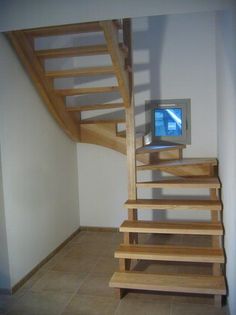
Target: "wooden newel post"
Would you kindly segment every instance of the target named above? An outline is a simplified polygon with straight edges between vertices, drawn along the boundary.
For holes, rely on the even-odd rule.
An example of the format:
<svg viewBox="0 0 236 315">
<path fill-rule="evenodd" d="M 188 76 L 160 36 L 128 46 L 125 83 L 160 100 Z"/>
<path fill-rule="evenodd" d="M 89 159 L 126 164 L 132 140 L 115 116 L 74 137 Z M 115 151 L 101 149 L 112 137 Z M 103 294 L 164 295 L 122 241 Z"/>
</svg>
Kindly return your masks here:
<svg viewBox="0 0 236 315">
<path fill-rule="evenodd" d="M 123 40 L 125 45 L 128 49 L 128 54 L 125 60 L 125 68 L 128 74 L 129 90 L 130 101 L 129 106 L 126 107 L 126 137 L 127 157 L 128 179 L 128 199 L 135 200 L 137 199 L 136 178 L 136 148 L 135 125 L 134 98 L 133 87 L 132 59 L 132 54 L 131 23 L 131 19 L 123 19 Z M 130 233 L 125 233 L 124 242 L 127 243 L 137 242 L 137 235 L 133 234 L 131 238 Z M 137 209 L 130 208 L 132 209 L 128 209 L 128 220 L 137 220 Z"/>
</svg>

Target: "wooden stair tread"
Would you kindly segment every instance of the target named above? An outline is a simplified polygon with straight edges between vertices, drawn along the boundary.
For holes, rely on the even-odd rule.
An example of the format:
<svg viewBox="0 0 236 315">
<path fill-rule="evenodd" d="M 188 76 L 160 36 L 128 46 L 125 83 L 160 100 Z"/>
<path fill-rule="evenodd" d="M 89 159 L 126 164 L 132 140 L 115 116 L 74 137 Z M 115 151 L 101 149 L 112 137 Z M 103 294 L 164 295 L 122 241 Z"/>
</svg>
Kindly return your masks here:
<svg viewBox="0 0 236 315">
<path fill-rule="evenodd" d="M 99 22 L 89 22 L 85 23 L 80 23 L 65 25 L 53 26 L 37 28 L 25 30 L 25 33 L 34 37 L 40 37 L 45 36 L 43 37 L 50 36 L 62 35 L 71 34 L 82 33 L 93 32 L 98 32 L 102 31 L 101 27 Z M 121 29 L 121 25 L 116 22 L 117 27 Z"/>
<path fill-rule="evenodd" d="M 146 233 L 156 233 L 179 234 L 202 235 L 223 235 L 223 228 L 221 223 L 193 222 L 164 222 L 144 221 L 139 220 L 137 221 L 133 221 L 125 220 L 120 227 L 120 232 Z"/>
<path fill-rule="evenodd" d="M 118 137 L 126 138 L 126 130 L 121 130 L 123 131 L 118 131 L 117 134 Z M 136 132 L 135 135 L 137 138 L 144 137 L 144 133 L 140 132 Z"/>
<path fill-rule="evenodd" d="M 156 170 L 167 167 L 170 168 L 170 167 L 187 166 L 192 166 L 196 165 L 209 164 L 213 166 L 217 165 L 217 160 L 214 158 L 182 158 L 184 159 L 176 160 L 172 160 L 160 161 L 157 163 L 150 164 L 137 166 L 137 170 Z"/>
<path fill-rule="evenodd" d="M 170 199 L 172 200 L 165 199 L 139 199 L 135 200 L 128 200 L 124 205 L 125 208 L 139 208 L 156 209 L 163 210 L 167 209 L 178 210 L 191 210 L 189 209 L 196 210 L 222 210 L 222 206 L 220 201 L 218 200 L 192 200 Z"/>
<path fill-rule="evenodd" d="M 60 70 L 52 71 L 48 71 L 44 74 L 48 77 L 57 78 L 69 77 L 84 76 L 104 75 L 107 74 L 114 74 L 114 70 L 112 66 L 101 66 L 97 67 L 88 67 L 73 69 Z"/>
<path fill-rule="evenodd" d="M 224 254 L 222 248 L 187 247 L 183 246 L 149 245 L 126 245 L 122 244 L 115 252 L 115 258 L 136 259 L 150 260 L 167 261 L 189 262 L 208 263 L 224 263 Z"/>
<path fill-rule="evenodd" d="M 137 182 L 136 185 L 137 187 L 156 188 L 214 188 L 219 189 L 220 187 L 220 182 L 218 178 L 216 177 L 198 177 L 194 176 L 196 177 L 190 177 L 182 178 L 184 177 L 174 178 L 166 178 L 156 181 Z"/>
<path fill-rule="evenodd" d="M 38 50 L 34 53 L 40 58 L 60 58 L 78 56 L 95 55 L 102 54 L 106 54 L 108 53 L 107 46 L 105 45 L 90 45 L 86 46 L 76 47 L 60 48 L 54 49 Z"/>
<path fill-rule="evenodd" d="M 154 291 L 177 292 L 185 293 L 206 294 L 213 294 L 226 295 L 226 288 L 225 281 L 223 276 L 210 276 L 188 275 L 176 275 L 154 274 L 148 274 L 137 272 L 115 272 L 112 277 L 109 283 L 110 287 L 119 288 L 129 289 L 148 290 Z"/>
<path fill-rule="evenodd" d="M 185 148 L 185 145 L 177 144 L 163 144 L 159 145 L 149 145 L 141 147 L 136 150 L 136 154 L 144 154 L 158 152 L 163 151 L 167 151 L 172 150 L 181 149 Z"/>
<path fill-rule="evenodd" d="M 98 104 L 82 105 L 71 107 L 66 106 L 66 110 L 70 112 L 76 112 L 85 111 L 96 110 L 109 109 L 124 108 L 124 103 L 108 103 L 106 104 Z"/>
<path fill-rule="evenodd" d="M 119 91 L 119 90 L 118 86 L 108 86 L 104 87 L 98 87 L 80 88 L 62 89 L 55 90 L 55 91 L 58 95 L 65 96 L 71 96 L 88 94 L 107 93 L 111 92 L 115 92 Z"/>
<path fill-rule="evenodd" d="M 125 118 L 117 118 L 111 119 L 113 118 L 108 119 L 90 118 L 86 119 L 84 119 L 80 121 L 80 124 L 96 124 L 113 123 L 117 124 L 120 123 L 125 123 Z"/>
<path fill-rule="evenodd" d="M 125 116 L 124 112 L 118 111 L 120 112 L 115 112 L 102 115 L 96 116 L 93 117 L 80 120 L 80 124 L 95 124 L 99 123 L 103 124 L 104 123 L 114 123 L 116 124 L 121 123 L 125 123 Z"/>
<path fill-rule="evenodd" d="M 66 57 L 83 56 L 95 55 L 108 54 L 108 50 L 107 45 L 101 44 L 97 44 L 99 45 L 91 45 L 76 47 L 61 48 L 51 49 L 39 50 L 35 51 L 35 54 L 40 58 L 62 58 Z M 127 49 L 124 44 L 120 43 L 119 46 L 120 50 L 126 55 L 127 53 Z"/>
</svg>

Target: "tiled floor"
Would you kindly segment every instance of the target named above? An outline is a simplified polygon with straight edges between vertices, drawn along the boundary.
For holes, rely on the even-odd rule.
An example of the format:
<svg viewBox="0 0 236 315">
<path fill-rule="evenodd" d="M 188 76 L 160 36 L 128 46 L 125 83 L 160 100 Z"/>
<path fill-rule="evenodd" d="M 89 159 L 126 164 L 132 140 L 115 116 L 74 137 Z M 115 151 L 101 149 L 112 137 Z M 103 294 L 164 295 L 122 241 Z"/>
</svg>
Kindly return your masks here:
<svg viewBox="0 0 236 315">
<path fill-rule="evenodd" d="M 114 271 L 118 270 L 118 263 L 113 257 L 114 250 L 121 241 L 121 235 L 117 233 L 107 232 L 89 232 L 83 231 L 36 273 L 14 296 L 0 296 L 0 315 L 76 315 L 133 315 L 221 315 L 227 315 L 226 307 L 220 309 L 214 307 L 212 298 L 208 297 L 171 295 L 172 294 L 151 294 L 131 292 L 126 295 L 122 300 L 118 299 L 114 290 L 108 287 L 108 283 L 111 276 Z M 196 271 L 192 265 L 179 265 L 167 263 L 153 264 L 141 263 L 135 268 L 138 270 L 146 269 L 146 272 L 181 272 L 183 269 L 190 273 Z M 162 238 L 148 240 L 154 243 L 158 240 L 158 242 L 167 244 L 174 243 L 179 243 L 180 237 L 162 236 Z M 200 271 L 206 274 L 210 272 L 208 265 L 203 265 Z M 208 240 L 203 238 L 197 245 L 206 244 Z M 145 237 L 141 240 L 145 243 Z"/>
</svg>

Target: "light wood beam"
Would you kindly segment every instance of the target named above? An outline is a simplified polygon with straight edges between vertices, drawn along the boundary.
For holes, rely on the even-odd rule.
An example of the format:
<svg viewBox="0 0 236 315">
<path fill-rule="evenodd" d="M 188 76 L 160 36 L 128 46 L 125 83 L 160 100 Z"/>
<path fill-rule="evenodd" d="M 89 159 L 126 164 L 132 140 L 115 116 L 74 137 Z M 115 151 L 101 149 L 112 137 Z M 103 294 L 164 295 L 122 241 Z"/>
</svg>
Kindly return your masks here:
<svg viewBox="0 0 236 315">
<path fill-rule="evenodd" d="M 102 21 L 104 22 L 100 22 L 100 24 L 104 32 L 105 39 L 106 39 L 108 51 L 111 57 L 113 66 L 114 67 L 114 71 L 117 77 L 117 79 L 121 94 L 124 101 L 126 107 L 130 107 L 130 96 L 129 89 L 128 76 L 126 71 L 125 70 L 125 66 L 124 57 L 121 52 L 119 46 L 117 29 L 112 21 Z"/>
</svg>

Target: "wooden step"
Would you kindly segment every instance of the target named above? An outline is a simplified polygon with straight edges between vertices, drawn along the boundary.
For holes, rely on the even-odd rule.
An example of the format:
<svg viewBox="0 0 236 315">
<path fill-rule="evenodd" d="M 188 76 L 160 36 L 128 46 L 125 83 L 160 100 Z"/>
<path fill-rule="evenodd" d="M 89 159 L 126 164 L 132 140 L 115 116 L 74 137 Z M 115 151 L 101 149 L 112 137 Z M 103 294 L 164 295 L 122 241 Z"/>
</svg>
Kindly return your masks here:
<svg viewBox="0 0 236 315">
<path fill-rule="evenodd" d="M 139 188 L 176 188 L 174 189 L 183 188 L 206 188 L 219 189 L 220 187 L 220 182 L 218 178 L 216 177 L 189 177 L 185 178 L 166 178 L 161 180 L 155 181 L 137 182 L 136 185 Z"/>
<path fill-rule="evenodd" d="M 187 146 L 178 144 L 176 145 L 150 145 L 139 148 L 136 150 L 136 154 L 145 154 L 159 152 L 164 151 L 168 151 L 172 150 L 181 149 L 185 148 Z"/>
<path fill-rule="evenodd" d="M 63 48 L 51 49 L 43 50 L 39 50 L 35 52 L 38 57 L 41 58 L 62 58 L 67 57 L 82 56 L 93 55 L 106 54 L 108 53 L 107 46 L 105 45 L 88 45 L 90 46 L 75 47 Z"/>
<path fill-rule="evenodd" d="M 101 44 L 99 45 L 92 45 L 77 47 L 60 48 L 54 49 L 39 50 L 35 51 L 35 54 L 40 58 L 58 58 L 71 57 L 80 56 L 99 55 L 108 54 L 108 50 L 107 45 Z M 127 55 L 127 48 L 124 44 L 120 43 L 119 46 L 124 55 Z"/>
<path fill-rule="evenodd" d="M 222 206 L 220 201 L 218 200 L 189 200 L 183 199 L 185 200 L 178 199 L 174 200 L 174 199 L 167 200 L 169 199 L 139 199 L 135 200 L 128 200 L 124 205 L 125 208 L 134 209 L 140 208 L 147 209 L 169 210 L 222 210 Z"/>
<path fill-rule="evenodd" d="M 54 71 L 50 71 L 46 72 L 46 76 L 48 77 L 57 78 L 71 77 L 84 76 L 92 76 L 101 75 L 114 74 L 114 70 L 112 66 L 101 66 L 99 67 L 87 67 L 75 69 L 59 70 Z"/>
<path fill-rule="evenodd" d="M 177 246 L 155 245 L 157 246 L 149 245 L 126 245 L 122 244 L 115 252 L 115 258 L 134 259 L 150 260 L 161 261 L 189 262 L 202 263 L 224 263 L 224 254 L 222 248 L 215 248 L 193 247 Z"/>
<path fill-rule="evenodd" d="M 223 228 L 221 223 L 195 222 L 178 222 L 180 221 L 172 222 L 165 222 L 143 221 L 139 220 L 137 221 L 133 221 L 125 220 L 120 227 L 120 232 L 139 233 L 146 233 L 167 234 L 171 234 L 206 235 L 216 235 L 220 236 L 223 235 Z"/>
<path fill-rule="evenodd" d="M 107 119 L 103 118 L 105 119 L 99 118 L 87 118 L 89 119 L 84 119 L 80 121 L 80 124 L 104 124 L 108 123 L 112 124 L 125 123 L 125 118 L 114 118 L 113 119 L 111 118 Z"/>
<path fill-rule="evenodd" d="M 184 159 L 176 160 L 172 160 L 160 161 L 157 163 L 150 164 L 137 166 L 137 170 L 139 171 L 150 170 L 160 170 L 163 168 L 172 168 L 186 166 L 192 166 L 203 165 L 208 164 L 206 165 L 216 166 L 217 164 L 217 160 L 213 158 L 182 158 Z"/>
<path fill-rule="evenodd" d="M 118 131 L 117 134 L 118 137 L 126 138 L 126 130 L 121 130 L 123 131 Z M 139 138 L 144 137 L 144 133 L 142 132 L 135 132 L 136 139 L 137 138 Z"/>
<path fill-rule="evenodd" d="M 84 23 L 64 25 L 55 26 L 45 27 L 38 28 L 25 30 L 24 32 L 29 35 L 35 37 L 40 37 L 45 36 L 43 37 L 52 36 L 62 35 L 71 34 L 83 33 L 92 32 L 97 32 L 102 31 L 101 27 L 99 22 L 87 22 L 89 23 Z"/>
<path fill-rule="evenodd" d="M 225 281 L 223 276 L 217 276 L 183 275 L 175 275 L 153 274 L 147 274 L 139 272 L 115 272 L 112 277 L 109 283 L 110 287 L 128 289 L 147 290 L 156 291 L 173 292 L 190 293 L 201 294 L 226 295 L 226 288 Z"/>
<path fill-rule="evenodd" d="M 107 93 L 120 91 L 118 86 L 107 86 L 105 87 L 99 87 L 85 88 L 81 88 L 63 89 L 59 89 L 54 91 L 59 95 L 64 96 L 71 96 L 88 94 Z"/>
<path fill-rule="evenodd" d="M 73 107 L 66 107 L 66 110 L 70 112 L 78 112 L 83 111 L 98 110 L 109 109 L 124 108 L 124 103 L 109 103 L 105 104 L 97 104 L 85 105 L 81 105 Z"/>
</svg>

